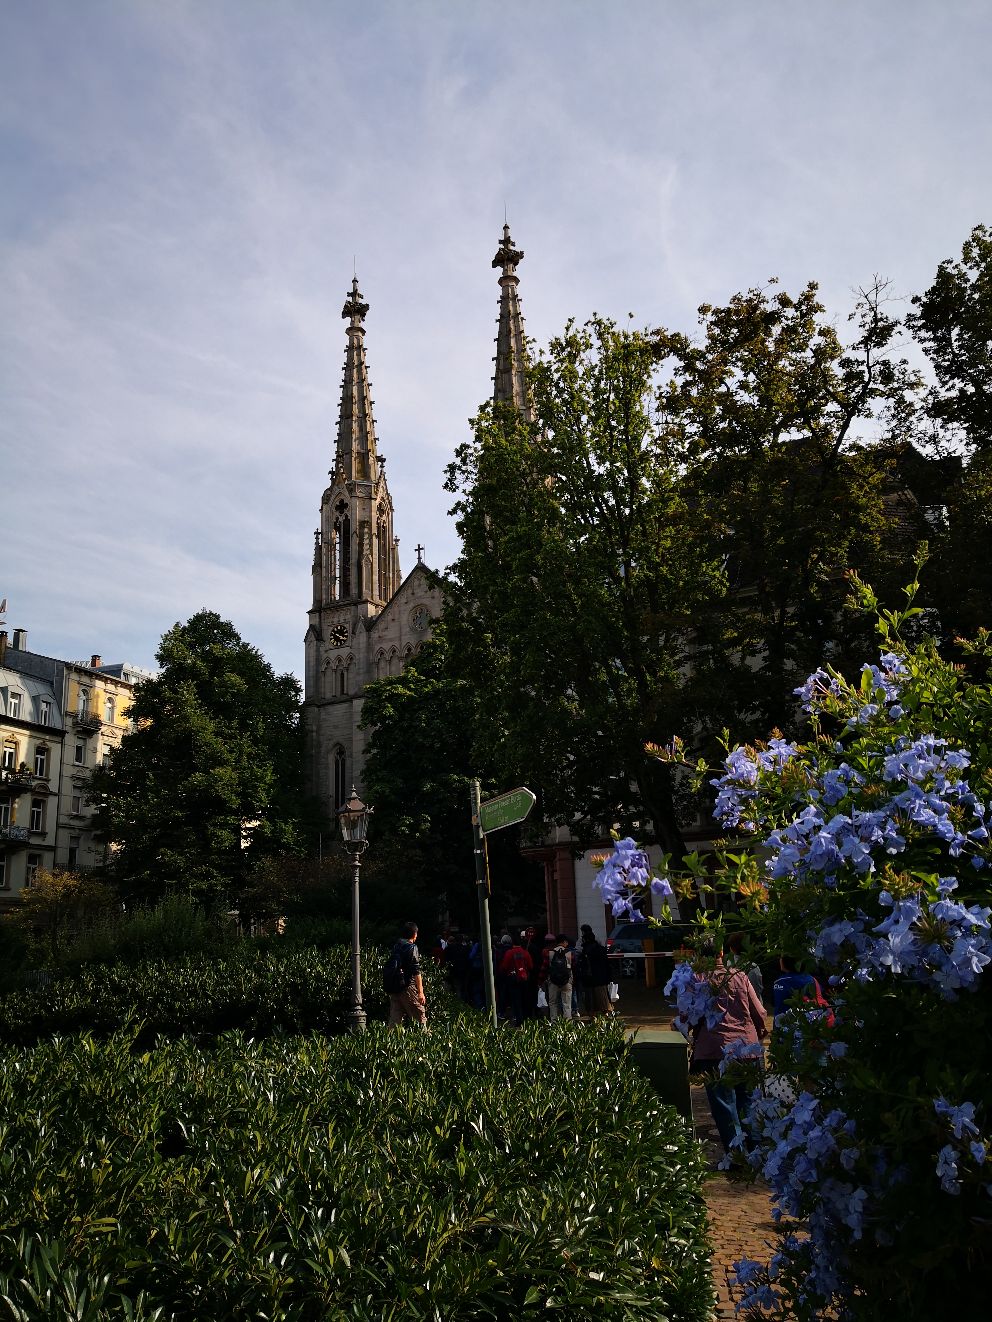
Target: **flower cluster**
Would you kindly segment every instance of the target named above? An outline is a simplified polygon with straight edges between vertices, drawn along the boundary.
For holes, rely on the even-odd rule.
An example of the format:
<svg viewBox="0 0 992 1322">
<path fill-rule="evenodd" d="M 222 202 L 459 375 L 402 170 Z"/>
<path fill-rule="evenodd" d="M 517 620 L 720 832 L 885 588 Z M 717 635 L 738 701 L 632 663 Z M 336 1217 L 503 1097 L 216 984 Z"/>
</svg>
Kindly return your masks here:
<svg viewBox="0 0 992 1322">
<path fill-rule="evenodd" d="M 725 826 L 751 831 L 758 829 L 760 819 L 753 816 L 753 802 L 756 798 L 760 772 L 780 773 L 798 753 L 797 747 L 780 738 L 772 738 L 765 747 L 739 747 L 731 750 L 724 762 L 724 774 L 709 781 L 718 791 L 714 814 Z"/>
<path fill-rule="evenodd" d="M 613 852 L 608 856 L 593 883 L 601 891 L 604 903 L 610 905 L 614 917 L 622 916 L 635 922 L 644 920 L 644 915 L 633 905 L 638 892 L 648 889 L 655 895 L 670 898 L 674 893 L 668 878 L 652 876 L 650 861 L 647 855 L 631 837 L 615 841 Z"/>
<path fill-rule="evenodd" d="M 841 700 L 847 699 L 853 709 L 847 728 L 868 723 L 885 707 L 889 718 L 896 721 L 904 712 L 899 702 L 904 682 L 909 678 L 909 671 L 903 660 L 893 652 L 882 653 L 879 666 L 865 664 L 862 670 L 862 681 L 859 690 L 852 690 L 838 675 L 833 675 L 821 668 L 810 675 L 804 684 L 794 690 L 806 712 L 814 715 L 822 711 L 835 709 Z"/>
<path fill-rule="evenodd" d="M 938 900 L 929 905 L 918 895 L 897 899 L 885 891 L 878 896 L 879 906 L 890 911 L 887 917 L 873 926 L 861 910 L 854 916 L 825 924 L 815 938 L 814 953 L 819 962 L 833 966 L 860 981 L 881 975 L 900 975 L 937 988 L 946 999 L 955 999 L 958 991 L 975 989 L 983 971 L 992 961 L 992 931 L 989 908 L 963 904 L 949 898 L 958 883 L 951 877 L 940 879 Z"/>
<path fill-rule="evenodd" d="M 723 1019 L 725 1011 L 718 1007 L 712 987 L 707 979 L 694 971 L 692 965 L 687 962 L 678 963 L 664 989 L 665 996 L 675 995 L 677 1009 L 676 1026 L 683 1032 L 702 1020 L 712 1029 Z"/>
<path fill-rule="evenodd" d="M 959 1163 L 969 1158 L 976 1167 L 984 1166 L 989 1156 L 989 1145 L 983 1140 L 975 1120 L 975 1105 L 970 1102 L 954 1105 L 941 1096 L 933 1100 L 935 1113 L 943 1120 L 947 1121 L 956 1143 L 947 1143 L 939 1151 L 936 1164 L 936 1171 L 944 1191 L 951 1194 L 960 1194 L 962 1186 Z M 987 1184 L 986 1192 L 992 1196 L 992 1184 Z"/>
</svg>

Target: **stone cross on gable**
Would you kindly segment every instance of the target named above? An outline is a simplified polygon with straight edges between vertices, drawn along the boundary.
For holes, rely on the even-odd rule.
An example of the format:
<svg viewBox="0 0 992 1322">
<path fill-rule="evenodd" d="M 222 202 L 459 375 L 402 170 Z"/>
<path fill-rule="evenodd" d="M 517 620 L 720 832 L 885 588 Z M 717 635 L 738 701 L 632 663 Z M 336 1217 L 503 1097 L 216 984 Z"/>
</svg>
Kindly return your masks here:
<svg viewBox="0 0 992 1322">
<path fill-rule="evenodd" d="M 426 548 L 419 543 L 415 548 L 417 556 L 417 564 L 423 564 L 423 554 Z"/>
</svg>

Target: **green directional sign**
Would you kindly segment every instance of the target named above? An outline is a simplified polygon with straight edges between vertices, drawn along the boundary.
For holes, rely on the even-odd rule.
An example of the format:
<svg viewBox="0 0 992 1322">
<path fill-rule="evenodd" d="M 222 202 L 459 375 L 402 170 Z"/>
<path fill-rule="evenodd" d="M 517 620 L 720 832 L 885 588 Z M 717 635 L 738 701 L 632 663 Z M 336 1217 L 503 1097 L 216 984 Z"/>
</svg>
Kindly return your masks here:
<svg viewBox="0 0 992 1322">
<path fill-rule="evenodd" d="M 520 787 L 481 804 L 479 812 L 481 829 L 485 835 L 524 820 L 528 815 L 536 801 L 536 797 L 528 788 Z"/>
</svg>

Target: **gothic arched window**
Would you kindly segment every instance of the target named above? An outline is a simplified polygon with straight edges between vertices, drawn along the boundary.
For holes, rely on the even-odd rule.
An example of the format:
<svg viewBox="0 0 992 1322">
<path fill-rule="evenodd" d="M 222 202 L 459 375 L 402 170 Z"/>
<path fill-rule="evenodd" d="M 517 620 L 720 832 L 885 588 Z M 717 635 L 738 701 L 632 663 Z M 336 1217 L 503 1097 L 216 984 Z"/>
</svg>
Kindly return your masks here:
<svg viewBox="0 0 992 1322">
<path fill-rule="evenodd" d="M 338 515 L 334 520 L 332 542 L 332 599 L 344 599 L 351 595 L 351 527 L 350 520 L 343 501 L 337 507 Z"/>
<path fill-rule="evenodd" d="M 345 750 L 339 744 L 334 750 L 332 755 L 333 805 L 335 810 L 339 810 L 345 803 L 347 799 L 347 779 L 346 775 L 347 767 Z"/>
</svg>

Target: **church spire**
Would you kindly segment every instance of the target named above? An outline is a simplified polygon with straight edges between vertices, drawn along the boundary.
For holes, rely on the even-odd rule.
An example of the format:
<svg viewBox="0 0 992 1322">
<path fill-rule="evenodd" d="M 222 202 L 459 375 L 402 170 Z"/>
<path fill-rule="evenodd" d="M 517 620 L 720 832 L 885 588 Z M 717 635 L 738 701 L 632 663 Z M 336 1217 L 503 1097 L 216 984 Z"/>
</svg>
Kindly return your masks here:
<svg viewBox="0 0 992 1322">
<path fill-rule="evenodd" d="M 501 271 L 499 282 L 501 290 L 493 400 L 495 404 L 510 404 L 528 421 L 532 421 L 533 413 L 526 380 L 526 347 L 518 291 L 519 279 L 515 271 L 525 253 L 514 248 L 508 224 L 504 222 L 502 239 L 492 263 L 493 268 Z"/>
<path fill-rule="evenodd" d="M 362 300 L 356 275 L 353 279 L 351 291 L 343 307 L 342 317 L 348 320 L 346 354 L 341 396 L 336 455 L 336 474 L 348 481 L 374 481 L 377 476 L 377 451 L 374 422 L 364 345 L 364 320 L 370 306 Z"/>
</svg>

